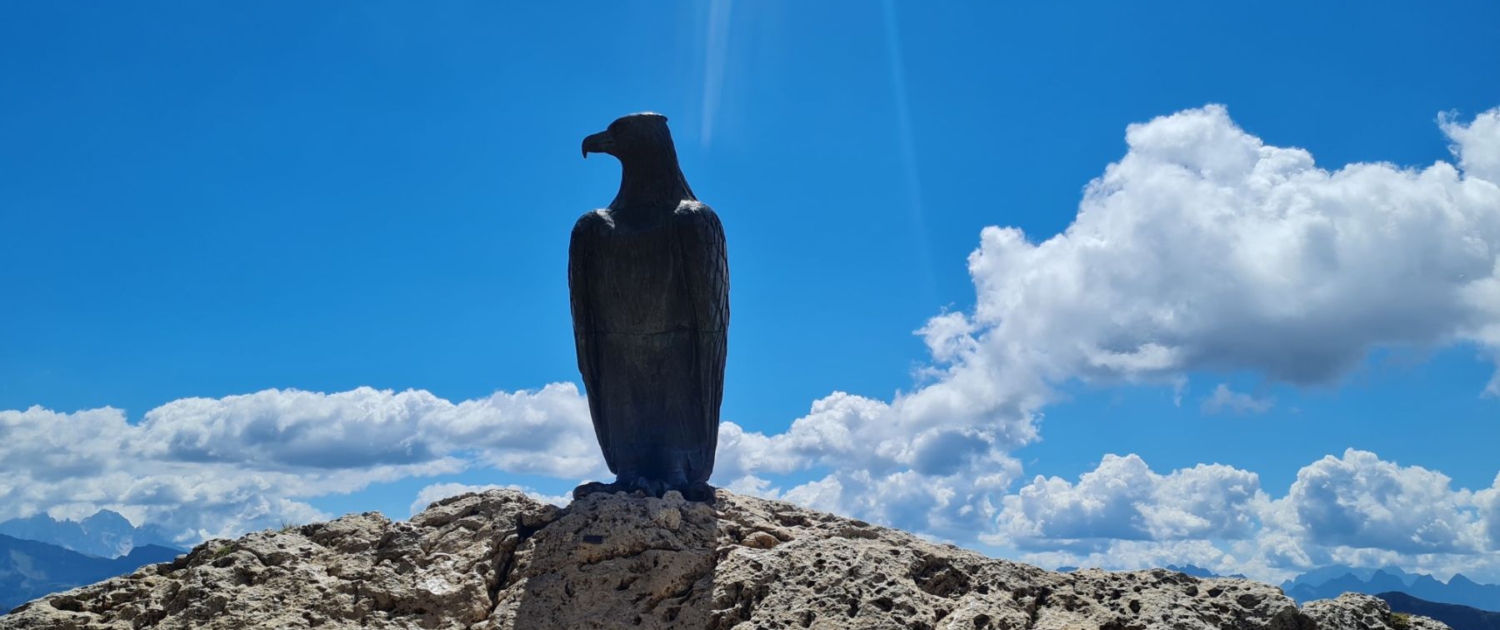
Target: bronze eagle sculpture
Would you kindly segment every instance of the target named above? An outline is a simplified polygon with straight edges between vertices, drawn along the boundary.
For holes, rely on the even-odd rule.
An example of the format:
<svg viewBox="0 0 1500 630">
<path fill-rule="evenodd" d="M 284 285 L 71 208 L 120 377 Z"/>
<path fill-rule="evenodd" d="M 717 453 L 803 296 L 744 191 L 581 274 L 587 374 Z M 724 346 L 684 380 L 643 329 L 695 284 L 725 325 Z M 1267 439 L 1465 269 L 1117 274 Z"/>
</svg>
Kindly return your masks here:
<svg viewBox="0 0 1500 630">
<path fill-rule="evenodd" d="M 726 358 L 729 315 L 729 281 L 725 236 L 719 219 L 710 207 L 698 201 L 682 174 L 665 116 L 641 112 L 616 119 L 606 130 L 583 140 L 582 154 L 603 153 L 616 157 L 623 168 L 619 192 L 607 208 L 582 215 L 571 231 L 568 274 L 577 359 L 596 435 L 615 483 L 587 483 L 574 490 L 575 499 L 594 492 L 638 491 L 654 497 L 675 489 L 691 500 L 713 502 L 715 490 L 707 483 L 714 466 Z"/>
</svg>

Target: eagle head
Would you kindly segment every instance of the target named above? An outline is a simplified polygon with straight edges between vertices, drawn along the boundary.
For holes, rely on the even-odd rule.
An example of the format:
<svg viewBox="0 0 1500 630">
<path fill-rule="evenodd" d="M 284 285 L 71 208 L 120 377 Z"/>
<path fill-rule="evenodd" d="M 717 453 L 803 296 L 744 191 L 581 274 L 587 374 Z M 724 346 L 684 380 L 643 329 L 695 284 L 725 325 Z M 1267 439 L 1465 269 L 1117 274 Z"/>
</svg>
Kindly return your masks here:
<svg viewBox="0 0 1500 630">
<path fill-rule="evenodd" d="M 611 123 L 605 131 L 590 135 L 583 140 L 582 151 L 584 159 L 590 153 L 604 153 L 614 156 L 623 162 L 662 157 L 664 151 L 675 159 L 675 152 L 665 116 L 650 111 L 622 116 Z"/>
</svg>

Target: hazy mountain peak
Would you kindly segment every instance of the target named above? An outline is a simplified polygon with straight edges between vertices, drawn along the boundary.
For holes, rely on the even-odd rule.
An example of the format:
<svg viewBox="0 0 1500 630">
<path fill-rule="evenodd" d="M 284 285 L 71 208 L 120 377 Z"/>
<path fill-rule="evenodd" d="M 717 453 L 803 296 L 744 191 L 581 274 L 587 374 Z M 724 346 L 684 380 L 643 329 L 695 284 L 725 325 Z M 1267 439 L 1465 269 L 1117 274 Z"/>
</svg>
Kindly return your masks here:
<svg viewBox="0 0 1500 630">
<path fill-rule="evenodd" d="M 1446 584 L 1426 574 L 1412 574 L 1395 567 L 1369 568 L 1357 568 L 1336 565 L 1312 570 L 1282 584 L 1283 591 L 1299 601 L 1336 597 L 1343 592 L 1356 592 L 1374 595 L 1389 592 L 1402 593 L 1434 603 L 1461 605 L 1487 611 L 1500 611 L 1500 585 L 1479 584 L 1461 574 L 1456 574 Z"/>
<path fill-rule="evenodd" d="M 80 524 L 87 528 L 100 527 L 135 529 L 129 520 L 119 513 L 106 509 L 101 509 L 93 515 L 81 520 Z"/>
<path fill-rule="evenodd" d="M 0 533 L 19 539 L 43 542 L 87 555 L 108 558 L 116 558 L 127 555 L 136 547 L 149 544 L 172 548 L 172 542 L 159 528 L 149 525 L 136 527 L 120 513 L 105 509 L 79 521 L 54 519 L 46 513 L 0 522 Z"/>
</svg>

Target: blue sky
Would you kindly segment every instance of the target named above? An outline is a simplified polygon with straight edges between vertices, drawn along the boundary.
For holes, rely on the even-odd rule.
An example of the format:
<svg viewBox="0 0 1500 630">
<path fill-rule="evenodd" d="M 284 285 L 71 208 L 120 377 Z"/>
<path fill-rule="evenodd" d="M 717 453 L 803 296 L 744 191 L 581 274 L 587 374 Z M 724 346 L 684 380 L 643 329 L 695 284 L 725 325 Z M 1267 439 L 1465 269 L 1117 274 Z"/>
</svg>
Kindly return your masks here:
<svg viewBox="0 0 1500 630">
<path fill-rule="evenodd" d="M 449 484 L 515 484 L 556 496 L 602 466 L 579 408 L 565 282 L 566 235 L 577 216 L 612 199 L 619 171 L 611 159 L 578 159 L 578 141 L 621 114 L 648 109 L 668 114 L 686 176 L 728 231 L 734 307 L 723 417 L 758 439 L 725 446 L 718 483 L 882 521 L 1034 562 L 1126 565 L 1191 561 L 1274 576 L 1323 561 L 1367 561 L 1500 578 L 1497 397 L 1486 396 L 1500 342 L 1500 299 L 1491 286 L 1500 219 L 1499 113 L 1500 8 L 1491 3 L 1065 4 L 757 3 L 595 3 L 586 11 L 481 4 L 205 5 L 10 4 L 0 8 L 0 327 L 0 408 L 19 482 L 0 486 L 0 519 L 46 510 L 65 516 L 108 506 L 200 536 L 374 508 L 399 517 Z M 1199 479 L 1223 500 L 1188 506 L 1171 485 L 1105 459 L 1133 454 L 1162 479 Z M 1358 512 L 1363 491 L 1381 509 L 1442 503 L 1454 510 L 1406 521 Z M 1124 496 L 1088 484 L 1109 474 L 1156 493 Z M 1400 544 L 1440 522 L 1456 528 L 1449 539 Z M 865 458 L 833 443 L 838 430 L 858 435 Z M 1340 489 L 1322 506 L 1313 486 Z"/>
</svg>

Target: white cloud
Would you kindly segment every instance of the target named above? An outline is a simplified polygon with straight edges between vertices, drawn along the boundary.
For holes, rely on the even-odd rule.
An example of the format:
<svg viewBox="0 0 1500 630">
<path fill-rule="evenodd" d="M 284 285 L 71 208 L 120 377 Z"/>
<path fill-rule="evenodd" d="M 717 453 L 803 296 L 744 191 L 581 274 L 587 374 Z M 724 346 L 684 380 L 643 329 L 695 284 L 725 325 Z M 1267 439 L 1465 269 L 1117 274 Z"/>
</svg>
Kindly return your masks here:
<svg viewBox="0 0 1500 630">
<path fill-rule="evenodd" d="M 1237 414 L 1262 413 L 1270 410 L 1275 404 L 1274 399 L 1256 397 L 1245 393 L 1232 391 L 1225 383 L 1217 386 L 1212 394 L 1203 401 L 1201 408 L 1205 414 L 1214 414 L 1227 411 Z"/>
<path fill-rule="evenodd" d="M 1485 532 L 1488 537 L 1490 548 L 1500 551 L 1500 475 L 1498 473 L 1493 485 L 1490 489 L 1476 493 L 1476 503 L 1480 509 Z"/>
<path fill-rule="evenodd" d="M 1011 381 L 1006 370 L 1033 370 L 1049 379 L 1158 379 L 1193 370 L 1255 370 L 1282 381 L 1303 384 L 1332 380 L 1379 345 L 1432 344 L 1477 338 L 1481 323 L 1496 321 L 1500 302 L 1475 299 L 1477 290 L 1496 281 L 1496 253 L 1500 251 L 1500 188 L 1482 172 L 1463 173 L 1447 162 L 1412 171 L 1385 164 L 1352 164 L 1333 172 L 1318 168 L 1305 150 L 1269 146 L 1235 126 L 1223 107 L 1212 106 L 1163 117 L 1127 129 L 1128 154 L 1089 185 L 1074 223 L 1063 233 L 1035 245 L 1015 228 L 986 228 L 970 263 L 979 301 L 968 322 L 968 341 L 945 336 L 943 356 L 956 356 L 955 369 L 995 371 L 990 381 Z M 1500 147 L 1499 111 L 1491 111 L 1469 127 L 1447 122 L 1443 128 L 1458 140 L 1461 159 Z M 943 330 L 963 329 L 946 314 Z"/>
<path fill-rule="evenodd" d="M 410 507 L 410 515 L 416 515 L 438 500 L 466 493 L 480 493 L 490 490 L 516 490 L 537 501 L 563 507 L 571 503 L 571 495 L 546 495 L 525 487 L 513 484 L 502 485 L 496 484 L 475 485 L 456 483 L 442 483 L 425 486 L 418 493 Z"/>
<path fill-rule="evenodd" d="M 1450 488 L 1450 479 L 1442 473 L 1415 466 L 1405 467 L 1382 460 L 1373 453 L 1349 449 L 1339 458 L 1328 456 L 1300 470 L 1285 500 L 1296 521 L 1291 527 L 1300 531 L 1308 541 L 1325 546 L 1381 549 L 1409 554 L 1432 553 L 1470 553 L 1482 551 L 1488 546 L 1482 536 L 1478 517 L 1471 508 L 1474 504 L 1472 492 Z"/>
<path fill-rule="evenodd" d="M 1500 542 L 1493 535 L 1500 485 L 1477 493 L 1453 488 L 1445 475 L 1416 466 L 1401 466 L 1368 452 L 1349 449 L 1339 458 L 1329 456 L 1303 467 L 1282 498 L 1272 500 L 1259 486 L 1256 474 L 1224 466 L 1198 466 L 1157 476 L 1138 456 L 1107 456 L 1095 470 L 1082 474 L 1077 483 L 1040 477 L 1003 500 L 999 533 L 986 541 L 1022 550 L 1023 558 L 1049 566 L 1068 565 L 1125 569 L 1191 563 L 1223 573 L 1241 573 L 1275 582 L 1312 567 L 1334 564 L 1369 567 L 1395 566 L 1445 577 L 1457 573 L 1500 580 Z"/>
<path fill-rule="evenodd" d="M 1099 549 L 1081 553 L 1062 551 L 1036 551 L 1021 554 L 1020 560 L 1049 569 L 1065 566 L 1085 568 L 1094 567 L 1110 570 L 1134 570 L 1163 567 L 1169 564 L 1182 565 L 1190 564 L 1224 575 L 1244 573 L 1244 564 L 1233 555 L 1205 540 L 1144 541 L 1140 540 L 1117 540 L 1108 542 Z"/>
<path fill-rule="evenodd" d="M 133 519 L 160 525 L 184 543 L 278 525 L 283 521 L 304 522 L 329 518 L 306 503 L 309 498 L 361 489 L 372 483 L 457 472 L 473 465 L 487 465 L 503 471 L 573 478 L 604 475 L 584 400 L 572 384 L 553 384 L 536 391 L 505 393 L 455 404 L 424 391 L 391 392 L 364 388 L 329 394 L 291 390 L 271 390 L 219 399 L 194 398 L 177 400 L 147 412 L 140 424 L 130 424 L 121 410 L 106 408 L 66 414 L 35 407 L 24 411 L 0 411 L 0 520 L 46 511 L 58 515 L 88 514 L 100 508 L 113 509 Z"/>
<path fill-rule="evenodd" d="M 1452 152 L 1468 176 L 1500 183 L 1500 139 L 1500 109 L 1493 109 L 1478 115 L 1468 126 L 1460 123 L 1453 114 L 1445 113 L 1439 117 L 1440 125 L 1445 134 L 1453 141 Z"/>
<path fill-rule="evenodd" d="M 1005 426 L 938 425 L 904 412 L 901 398 L 893 404 L 839 392 L 814 402 L 809 414 L 794 421 L 787 432 L 770 436 L 745 431 L 729 422 L 722 426 L 715 481 L 731 487 L 758 487 L 761 495 L 778 496 L 840 513 L 856 515 L 877 522 L 956 539 L 968 539 L 989 526 L 994 510 L 988 498 L 1008 486 L 1019 473 L 1019 464 L 1005 453 L 1035 436 L 1028 416 L 1017 421 L 1027 425 L 1024 439 L 1005 432 Z M 761 474 L 780 474 L 816 467 L 830 471 L 823 479 L 784 491 L 768 485 Z"/>
<path fill-rule="evenodd" d="M 424 430 L 439 436 L 445 448 L 455 451 L 470 451 L 478 455 L 480 460 L 502 471 L 541 474 L 567 479 L 600 478 L 608 474 L 592 426 L 586 400 L 572 383 L 553 383 L 536 391 L 498 392 L 488 398 L 465 401 L 425 418 Z"/>
<path fill-rule="evenodd" d="M 1158 118 L 1126 129 L 1128 152 L 1088 186 L 1076 218 L 1066 231 L 1036 244 L 1015 228 L 986 227 L 968 262 L 977 297 L 973 312 L 939 314 L 920 330 L 935 364 L 921 372 L 925 384 L 886 403 L 837 393 L 819 402 L 785 434 L 754 437 L 741 431 L 721 480 L 821 465 L 835 472 L 803 494 L 870 518 L 904 515 L 900 522 L 932 529 L 991 512 L 998 492 L 1018 470 L 1009 453 L 1037 439 L 1039 410 L 1054 397 L 1053 386 L 1070 381 L 1182 383 L 1185 374 L 1204 371 L 1255 371 L 1277 381 L 1301 385 L 1334 381 L 1382 345 L 1432 346 L 1467 341 L 1500 349 L 1500 280 L 1496 274 L 1500 240 L 1500 193 L 1491 157 L 1500 151 L 1500 109 L 1486 112 L 1467 125 L 1445 117 L 1440 128 L 1452 139 L 1460 167 L 1443 161 L 1417 170 L 1381 163 L 1351 164 L 1335 170 L 1320 169 L 1306 150 L 1270 146 L 1236 126 L 1222 106 L 1209 106 Z M 1265 411 L 1272 402 L 1221 388 L 1206 403 L 1205 410 Z M 886 508 L 927 509 L 925 520 Z M 983 476 L 994 483 L 964 483 Z"/>
<path fill-rule="evenodd" d="M 428 462 L 455 451 L 474 451 L 501 470 L 569 476 L 578 472 L 596 472 L 598 457 L 585 401 L 571 384 L 552 384 L 534 392 L 496 393 L 487 398 L 454 404 L 425 391 L 382 392 L 368 387 L 332 394 L 291 390 L 271 390 L 219 399 L 193 398 L 177 400 L 147 412 L 138 436 L 142 454 L 159 459 L 200 462 L 252 462 L 263 467 L 348 468 Z"/>
<path fill-rule="evenodd" d="M 779 490 L 775 488 L 769 480 L 751 475 L 747 475 L 735 479 L 728 484 L 723 486 L 724 489 L 737 494 L 772 499 L 777 499 L 781 498 Z"/>
<path fill-rule="evenodd" d="M 1242 538 L 1251 534 L 1259 485 L 1257 474 L 1221 465 L 1202 465 L 1161 475 L 1154 473 L 1141 458 L 1133 454 L 1125 456 L 1106 455 L 1095 470 L 1082 474 L 1076 484 L 1057 478 L 1036 477 L 1030 484 L 1003 499 L 1003 509 L 998 516 L 999 532 L 987 539 L 994 544 L 1010 544 L 1022 549 L 1098 549 L 1112 540 L 1145 540 L 1156 541 L 1215 538 Z"/>
</svg>

